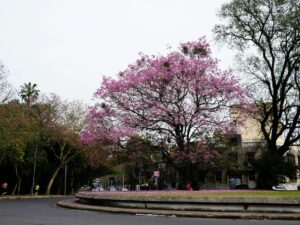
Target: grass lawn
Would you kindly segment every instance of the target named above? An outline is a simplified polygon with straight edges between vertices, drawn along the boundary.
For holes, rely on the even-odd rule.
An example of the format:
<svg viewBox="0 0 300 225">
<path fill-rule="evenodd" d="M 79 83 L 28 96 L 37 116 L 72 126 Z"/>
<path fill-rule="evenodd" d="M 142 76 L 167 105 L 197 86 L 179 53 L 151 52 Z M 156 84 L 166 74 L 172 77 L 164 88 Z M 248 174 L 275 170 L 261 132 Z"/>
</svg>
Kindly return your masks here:
<svg viewBox="0 0 300 225">
<path fill-rule="evenodd" d="M 186 196 L 193 196 L 206 197 L 204 196 L 211 197 L 262 197 L 281 198 L 300 198 L 300 191 L 247 191 L 243 192 L 236 192 L 216 193 L 197 193 L 189 195 Z"/>
<path fill-rule="evenodd" d="M 115 195 L 120 195 L 149 196 L 153 196 L 176 197 L 252 197 L 283 198 L 300 198 L 300 191 L 280 191 L 250 190 L 202 190 L 198 191 L 140 191 L 118 192 L 120 191 L 114 192 L 94 192 L 94 194 Z"/>
</svg>

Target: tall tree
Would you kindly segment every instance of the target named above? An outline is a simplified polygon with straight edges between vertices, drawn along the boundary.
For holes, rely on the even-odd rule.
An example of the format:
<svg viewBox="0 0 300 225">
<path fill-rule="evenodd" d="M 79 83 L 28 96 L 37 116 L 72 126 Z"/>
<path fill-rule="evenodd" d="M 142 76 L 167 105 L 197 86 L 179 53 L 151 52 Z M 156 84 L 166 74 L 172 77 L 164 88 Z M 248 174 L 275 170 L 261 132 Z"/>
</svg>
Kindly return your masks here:
<svg viewBox="0 0 300 225">
<path fill-rule="evenodd" d="M 39 93 L 40 92 L 37 88 L 36 90 L 37 84 L 33 84 L 30 82 L 28 83 L 26 83 L 22 86 L 20 91 L 19 94 L 21 98 L 25 103 L 28 108 L 32 105 L 32 103 L 38 99 Z M 32 195 L 33 193 L 33 191 L 35 183 L 35 178 L 36 164 L 36 160 L 38 149 L 38 143 L 36 143 L 35 150 L 34 162 L 33 177 L 31 192 Z"/>
<path fill-rule="evenodd" d="M 153 175 L 153 171 L 158 170 L 158 162 L 162 162 L 161 155 L 157 152 L 154 151 L 155 146 L 153 146 L 151 142 L 142 138 L 138 136 L 132 136 L 127 142 L 125 148 L 122 152 L 119 152 L 118 161 L 122 164 L 127 178 L 127 182 L 133 187 L 138 184 L 147 183 L 150 181 Z"/>
<path fill-rule="evenodd" d="M 23 172 L 24 172 L 24 160 L 26 147 L 29 141 L 34 138 L 35 134 L 35 121 L 33 117 L 28 112 L 24 107 L 25 106 L 13 102 L 8 103 L 0 105 L 0 165 L 9 164 L 13 166 L 17 180 L 13 193 L 17 190 L 19 192 L 20 190 Z"/>
<path fill-rule="evenodd" d="M 291 146 L 300 140 L 299 130 L 300 122 L 300 73 L 299 69 L 300 63 L 300 0 L 234 0 L 229 3 L 224 4 L 220 10 L 219 15 L 224 23 L 217 25 L 214 29 L 218 41 L 227 43 L 240 51 L 239 60 L 244 73 L 247 75 L 248 82 L 252 81 L 251 85 L 258 108 L 260 125 L 263 136 L 266 142 L 268 151 L 281 156 L 289 150 Z M 284 143 L 279 143 L 282 138 Z"/>
<path fill-rule="evenodd" d="M 128 69 L 120 73 L 118 79 L 104 78 L 101 86 L 94 95 L 101 101 L 90 109 L 87 119 L 87 127 L 81 136 L 84 141 L 103 140 L 117 142 L 123 138 L 138 133 L 157 145 L 157 149 L 162 153 L 164 157 L 186 177 L 193 182 L 195 181 L 192 171 L 194 167 L 195 161 L 202 160 L 208 161 L 212 159 L 213 153 L 202 144 L 196 145 L 191 143 L 201 141 L 215 130 L 226 130 L 228 126 L 226 112 L 230 104 L 240 104 L 244 102 L 247 96 L 246 91 L 238 85 L 238 80 L 228 71 L 222 71 L 218 69 L 217 60 L 212 58 L 209 44 L 203 39 L 194 42 L 182 43 L 178 51 L 174 51 L 165 56 L 150 56 L 144 55 L 133 64 L 129 65 Z M 188 162 L 184 169 L 176 164 L 178 157 L 183 158 Z"/>
<path fill-rule="evenodd" d="M 20 95 L 21 99 L 25 102 L 27 106 L 31 106 L 32 103 L 37 100 L 40 91 L 37 88 L 37 84 L 32 84 L 30 81 L 29 83 L 25 83 L 25 84 L 21 86 Z"/>
<path fill-rule="evenodd" d="M 46 190 L 46 194 L 50 193 L 52 185 L 60 170 L 69 162 L 80 153 L 82 149 L 79 140 L 79 135 L 82 129 L 85 115 L 85 106 L 81 102 L 75 101 L 70 102 L 66 101 L 62 101 L 61 98 L 56 95 L 52 95 L 44 104 L 48 104 L 52 110 L 52 120 L 51 127 L 49 127 L 48 132 L 49 144 L 50 150 L 56 162 L 56 166 L 49 180 Z"/>
<path fill-rule="evenodd" d="M 14 91 L 12 87 L 9 83 L 7 79 L 7 75 L 8 73 L 1 61 L 0 62 L 0 103 L 3 103 L 8 101 L 11 100 L 14 95 Z"/>
</svg>

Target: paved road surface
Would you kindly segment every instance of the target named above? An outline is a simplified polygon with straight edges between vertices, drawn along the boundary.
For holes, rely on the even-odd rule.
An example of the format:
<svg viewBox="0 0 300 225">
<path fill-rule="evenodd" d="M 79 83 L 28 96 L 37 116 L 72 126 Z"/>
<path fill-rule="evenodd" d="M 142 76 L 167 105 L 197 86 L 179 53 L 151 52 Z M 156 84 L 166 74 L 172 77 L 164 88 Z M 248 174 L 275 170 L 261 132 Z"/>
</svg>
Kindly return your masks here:
<svg viewBox="0 0 300 225">
<path fill-rule="evenodd" d="M 103 213 L 87 211 L 75 210 L 61 208 L 56 206 L 55 203 L 63 199 L 54 198 L 49 199 L 30 199 L 8 200 L 0 200 L 0 225 L 283 225 L 300 225 L 300 221 L 285 221 L 263 220 L 247 220 L 225 219 L 212 219 L 172 217 L 165 217 L 161 216 L 157 217 L 151 216 L 143 216 L 127 215 Z"/>
</svg>

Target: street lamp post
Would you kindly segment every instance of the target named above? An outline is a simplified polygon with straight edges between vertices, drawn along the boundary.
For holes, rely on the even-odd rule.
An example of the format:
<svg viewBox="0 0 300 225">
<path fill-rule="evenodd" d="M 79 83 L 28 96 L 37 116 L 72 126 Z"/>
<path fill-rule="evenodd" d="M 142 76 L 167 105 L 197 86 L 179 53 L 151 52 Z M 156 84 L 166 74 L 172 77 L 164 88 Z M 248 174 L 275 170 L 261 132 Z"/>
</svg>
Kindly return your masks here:
<svg viewBox="0 0 300 225">
<path fill-rule="evenodd" d="M 66 162 L 65 166 L 64 170 L 65 168 L 64 173 L 65 171 L 64 176 L 64 195 L 68 194 L 67 193 L 67 171 L 68 167 L 67 169 L 67 164 Z"/>
<path fill-rule="evenodd" d="M 34 193 L 35 179 L 36 168 L 37 154 L 37 143 L 36 145 L 34 159 L 33 175 L 32 181 L 31 194 L 32 196 Z"/>
</svg>

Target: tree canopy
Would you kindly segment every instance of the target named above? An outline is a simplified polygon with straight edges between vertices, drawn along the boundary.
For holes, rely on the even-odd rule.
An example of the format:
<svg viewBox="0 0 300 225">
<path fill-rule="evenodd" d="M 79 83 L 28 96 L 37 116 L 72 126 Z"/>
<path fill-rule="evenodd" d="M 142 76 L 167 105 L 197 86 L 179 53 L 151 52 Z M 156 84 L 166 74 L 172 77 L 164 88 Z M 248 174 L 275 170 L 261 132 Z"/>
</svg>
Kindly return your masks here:
<svg viewBox="0 0 300 225">
<path fill-rule="evenodd" d="M 223 23 L 216 26 L 214 30 L 218 41 L 222 42 L 226 42 L 231 46 L 241 51 L 239 58 L 240 65 L 243 71 L 247 76 L 248 86 L 252 89 L 259 112 L 259 121 L 261 125 L 261 130 L 265 140 L 266 140 L 268 151 L 281 155 L 288 151 L 291 146 L 300 140 L 299 130 L 300 120 L 300 76 L 299 72 L 300 60 L 300 0 L 234 0 L 223 5 L 219 13 Z M 279 142 L 283 137 L 283 143 Z"/>
<path fill-rule="evenodd" d="M 212 159 L 214 155 L 210 149 L 201 144 L 190 144 L 205 140 L 206 136 L 216 131 L 226 131 L 230 129 L 227 110 L 231 104 L 243 105 L 246 101 L 248 94 L 243 88 L 239 86 L 239 82 L 230 71 L 223 71 L 218 68 L 218 61 L 212 57 L 209 44 L 202 38 L 197 41 L 184 43 L 181 44 L 178 51 L 173 51 L 164 56 L 153 56 L 143 55 L 134 63 L 129 65 L 127 69 L 120 73 L 117 79 L 105 77 L 100 87 L 93 96 L 100 101 L 90 108 L 87 118 L 87 126 L 80 136 L 84 142 L 97 141 L 119 142 L 135 134 L 143 135 L 158 146 L 163 156 L 175 165 L 175 159 L 182 157 L 190 163 L 194 163 L 200 160 L 208 161 Z"/>
<path fill-rule="evenodd" d="M 28 83 L 26 83 L 22 86 L 21 87 L 20 94 L 19 92 L 21 99 L 25 102 L 27 106 L 30 106 L 33 102 L 37 100 L 40 91 L 37 88 L 37 84 L 33 84 L 30 82 Z"/>
<path fill-rule="evenodd" d="M 3 103 L 9 101 L 7 100 L 11 100 L 14 94 L 14 90 L 8 81 L 7 78 L 8 71 L 5 68 L 1 61 L 0 62 L 0 103 Z"/>
</svg>

